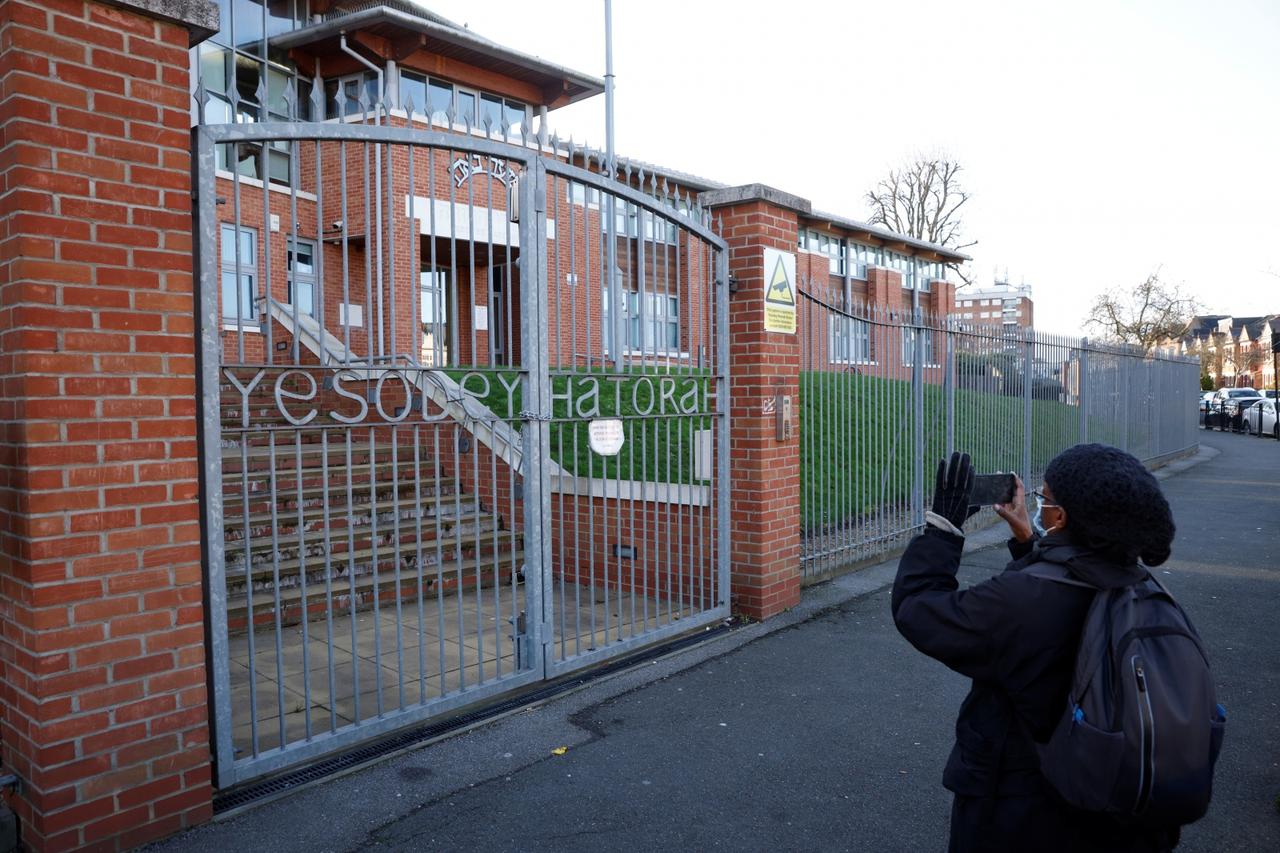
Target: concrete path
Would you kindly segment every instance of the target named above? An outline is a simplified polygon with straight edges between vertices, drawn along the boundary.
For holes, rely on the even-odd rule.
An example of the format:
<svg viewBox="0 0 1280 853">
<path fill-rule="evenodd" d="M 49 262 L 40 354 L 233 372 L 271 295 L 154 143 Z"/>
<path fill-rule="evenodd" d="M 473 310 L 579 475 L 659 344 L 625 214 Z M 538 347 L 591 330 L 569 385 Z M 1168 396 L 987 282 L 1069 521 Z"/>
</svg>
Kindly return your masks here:
<svg viewBox="0 0 1280 853">
<path fill-rule="evenodd" d="M 250 847 L 275 851 L 446 850 L 945 850 L 950 795 L 939 784 L 956 711 L 968 682 L 912 650 L 892 628 L 886 587 L 894 567 L 887 564 L 811 590 L 797 611 L 602 682 L 553 702 L 180 836 L 155 849 L 220 851 Z M 1280 851 L 1280 443 L 1220 433 L 1201 433 L 1210 459 L 1164 480 L 1179 527 L 1174 556 L 1160 575 L 1190 611 L 1210 649 L 1229 723 L 1211 813 L 1184 833 L 1183 851 Z M 989 548 L 968 554 L 961 575 L 970 584 L 1003 568 L 1003 551 Z"/>
</svg>

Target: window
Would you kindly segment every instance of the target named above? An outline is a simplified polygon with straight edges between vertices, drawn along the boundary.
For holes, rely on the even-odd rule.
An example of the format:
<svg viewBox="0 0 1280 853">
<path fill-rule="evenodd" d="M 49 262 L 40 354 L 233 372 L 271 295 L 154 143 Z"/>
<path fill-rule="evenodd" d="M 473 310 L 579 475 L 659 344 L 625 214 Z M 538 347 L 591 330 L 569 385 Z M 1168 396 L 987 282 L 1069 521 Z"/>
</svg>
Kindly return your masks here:
<svg viewBox="0 0 1280 853">
<path fill-rule="evenodd" d="M 830 362 L 835 363 L 863 363 L 871 361 L 870 340 L 870 324 L 866 321 L 840 314 L 834 313 L 829 316 L 829 344 Z"/>
<path fill-rule="evenodd" d="M 422 335 L 421 341 L 420 364 L 433 368 L 450 364 L 450 305 L 449 270 L 445 268 L 428 268 L 420 272 L 420 316 Z"/>
<path fill-rule="evenodd" d="M 677 242 L 677 229 L 674 221 L 652 213 L 646 209 L 642 209 L 621 199 L 616 199 L 615 204 L 615 237 L 637 238 L 643 234 L 644 241 L 672 244 Z M 601 216 L 602 232 L 607 228 L 607 216 Z M 599 202 L 603 205 L 607 203 L 607 199 Z M 639 223 L 643 219 L 643 229 Z"/>
<path fill-rule="evenodd" d="M 316 279 L 314 261 L 315 244 L 300 241 L 296 244 L 290 246 L 287 254 L 288 274 L 288 304 L 293 305 L 296 292 L 298 301 L 296 306 L 300 312 L 313 317 L 316 315 L 315 297 Z"/>
<path fill-rule="evenodd" d="M 239 325 L 256 324 L 256 281 L 257 265 L 256 248 L 257 236 L 256 231 L 243 227 L 238 229 L 233 225 L 224 223 L 221 227 L 221 281 L 222 315 L 224 323 Z"/>
<path fill-rule="evenodd" d="M 915 341 L 920 330 L 914 327 L 903 327 L 903 337 L 902 360 L 904 365 L 910 366 L 915 364 Z M 933 365 L 937 363 L 934 351 L 934 336 L 930 330 L 924 330 L 921 336 L 922 346 L 922 364 L 927 365 Z"/>
<path fill-rule="evenodd" d="M 833 275 L 843 275 L 846 264 L 846 249 L 844 239 L 810 229 L 801 229 L 798 236 L 799 247 L 803 250 L 827 256 L 829 264 L 829 272 Z"/>
<path fill-rule="evenodd" d="M 634 290 L 627 294 L 629 346 L 631 350 L 638 350 L 648 353 L 675 354 L 679 349 L 679 302 L 678 297 L 659 292 L 646 292 L 643 296 Z"/>
<path fill-rule="evenodd" d="M 667 293 L 646 291 L 643 295 L 634 290 L 625 290 L 624 295 L 623 331 L 626 337 L 624 344 L 625 351 L 647 355 L 677 355 L 680 350 L 679 312 L 679 297 Z M 610 319 L 610 294 L 607 286 L 602 289 L 602 337 L 606 353 L 613 355 L 612 337 L 613 329 Z M 615 272 L 616 276 L 621 276 L 620 270 Z"/>
<path fill-rule="evenodd" d="M 449 124 L 448 111 L 452 106 L 454 113 L 454 122 L 485 130 L 488 121 L 487 133 L 502 135 L 504 120 L 507 125 L 507 137 L 515 139 L 520 138 L 522 129 L 528 126 L 530 108 L 524 103 L 494 94 L 461 88 L 449 82 L 411 71 L 401 70 L 399 78 L 400 106 L 418 116 L 427 117 L 434 124 Z"/>
<path fill-rule="evenodd" d="M 218 124 L 310 120 L 311 81 L 297 77 L 295 69 L 267 50 L 267 38 L 300 27 L 306 20 L 306 1 L 300 0 L 219 0 L 221 31 L 195 50 L 197 71 L 206 99 L 193 114 L 194 123 Z M 287 184 L 291 182 L 291 144 L 286 141 L 271 142 L 264 151 L 260 143 L 221 144 L 217 149 L 217 168 L 262 180 L 264 171 L 272 183 Z M 295 99 L 290 106 L 285 93 L 292 90 Z"/>
<path fill-rule="evenodd" d="M 476 93 L 462 89 L 455 89 L 455 122 L 473 127 L 477 126 L 476 101 Z"/>
<path fill-rule="evenodd" d="M 576 182 L 568 182 L 567 199 L 570 203 L 580 206 L 598 207 L 600 202 L 599 192 L 597 188 Z"/>
<path fill-rule="evenodd" d="M 381 99 L 378 87 L 378 78 L 376 74 L 368 71 L 325 81 L 326 118 L 373 115 Z"/>
<path fill-rule="evenodd" d="M 269 38 L 302 26 L 306 22 L 307 0 L 215 0 L 220 12 L 220 31 L 211 38 L 218 43 L 247 51 L 260 51 L 264 35 Z"/>
</svg>

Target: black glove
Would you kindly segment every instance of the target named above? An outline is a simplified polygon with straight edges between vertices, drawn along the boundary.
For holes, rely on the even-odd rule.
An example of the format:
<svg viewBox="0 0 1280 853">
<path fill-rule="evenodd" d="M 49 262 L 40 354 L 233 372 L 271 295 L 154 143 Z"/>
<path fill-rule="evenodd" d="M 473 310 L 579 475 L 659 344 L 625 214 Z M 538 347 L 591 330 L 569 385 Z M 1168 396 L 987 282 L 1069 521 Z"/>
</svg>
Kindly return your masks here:
<svg viewBox="0 0 1280 853">
<path fill-rule="evenodd" d="M 980 507 L 969 504 L 974 482 L 974 475 L 969 454 L 952 453 L 949 463 L 945 459 L 939 461 L 932 507 L 932 512 L 944 518 L 959 530 L 967 519 L 977 512 Z"/>
</svg>

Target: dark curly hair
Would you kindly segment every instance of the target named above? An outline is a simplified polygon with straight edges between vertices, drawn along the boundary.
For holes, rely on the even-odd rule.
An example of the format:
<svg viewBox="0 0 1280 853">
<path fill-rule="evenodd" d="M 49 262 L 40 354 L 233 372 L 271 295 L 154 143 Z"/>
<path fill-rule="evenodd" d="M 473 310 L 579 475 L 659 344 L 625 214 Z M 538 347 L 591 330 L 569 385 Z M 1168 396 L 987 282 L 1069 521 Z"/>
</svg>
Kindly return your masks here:
<svg viewBox="0 0 1280 853">
<path fill-rule="evenodd" d="M 1044 475 L 1055 501 L 1068 513 L 1067 532 L 1074 544 L 1088 548 L 1110 560 L 1128 565 L 1140 559 L 1148 566 L 1158 566 L 1169 558 L 1176 528 L 1169 505 L 1158 482 L 1136 457 L 1117 448 L 1095 443 L 1077 445 L 1064 451 L 1051 461 Z"/>
</svg>

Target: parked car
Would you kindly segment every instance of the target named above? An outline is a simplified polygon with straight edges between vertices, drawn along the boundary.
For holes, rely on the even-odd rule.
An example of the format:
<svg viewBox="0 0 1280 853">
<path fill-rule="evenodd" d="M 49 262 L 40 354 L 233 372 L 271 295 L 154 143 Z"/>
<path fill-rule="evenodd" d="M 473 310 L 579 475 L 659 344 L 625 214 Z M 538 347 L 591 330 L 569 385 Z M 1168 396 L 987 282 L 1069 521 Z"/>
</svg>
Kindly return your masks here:
<svg viewBox="0 0 1280 853">
<path fill-rule="evenodd" d="M 1233 431 L 1238 432 L 1243 431 L 1244 427 L 1243 419 L 1245 412 L 1259 402 L 1265 399 L 1255 392 L 1253 396 L 1230 396 L 1224 400 L 1221 416 L 1222 422 Z"/>
<path fill-rule="evenodd" d="M 1210 408 L 1206 415 L 1206 427 L 1211 428 L 1215 426 L 1222 431 L 1230 427 L 1238 430 L 1240 426 L 1238 419 L 1233 425 L 1224 412 L 1224 408 L 1229 400 L 1236 399 L 1259 399 L 1258 392 L 1252 388 L 1221 388 L 1216 391 L 1211 399 Z"/>
<path fill-rule="evenodd" d="M 1215 394 L 1212 390 L 1207 392 L 1203 392 L 1198 401 L 1198 409 L 1200 424 L 1206 428 L 1210 428 L 1209 414 L 1212 410 L 1212 402 Z"/>
<path fill-rule="evenodd" d="M 1247 433 L 1262 436 L 1269 436 L 1280 440 L 1280 422 L 1277 418 L 1277 401 L 1273 399 L 1261 399 L 1246 410 L 1244 417 L 1245 429 Z"/>
</svg>

